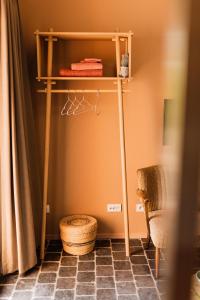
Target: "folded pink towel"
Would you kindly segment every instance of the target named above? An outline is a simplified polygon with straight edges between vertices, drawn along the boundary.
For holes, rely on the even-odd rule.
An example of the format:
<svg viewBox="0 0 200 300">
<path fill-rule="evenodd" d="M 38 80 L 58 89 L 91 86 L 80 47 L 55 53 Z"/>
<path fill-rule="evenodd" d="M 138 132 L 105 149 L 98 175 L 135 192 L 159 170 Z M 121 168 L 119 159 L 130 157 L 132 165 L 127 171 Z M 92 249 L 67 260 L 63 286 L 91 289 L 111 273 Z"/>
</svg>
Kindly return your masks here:
<svg viewBox="0 0 200 300">
<path fill-rule="evenodd" d="M 101 63 L 102 61 L 102 59 L 94 58 L 86 58 L 80 61 L 83 62 L 87 62 L 91 63 L 96 62 Z"/>
<path fill-rule="evenodd" d="M 82 62 L 84 63 L 72 63 L 71 66 L 71 70 L 101 70 L 103 69 L 103 65 L 100 63 L 95 63 L 89 62 L 91 63 Z"/>
<path fill-rule="evenodd" d="M 59 72 L 60 76 L 71 77 L 102 77 L 103 75 L 103 70 L 72 70 L 64 68 L 61 68 Z"/>
</svg>

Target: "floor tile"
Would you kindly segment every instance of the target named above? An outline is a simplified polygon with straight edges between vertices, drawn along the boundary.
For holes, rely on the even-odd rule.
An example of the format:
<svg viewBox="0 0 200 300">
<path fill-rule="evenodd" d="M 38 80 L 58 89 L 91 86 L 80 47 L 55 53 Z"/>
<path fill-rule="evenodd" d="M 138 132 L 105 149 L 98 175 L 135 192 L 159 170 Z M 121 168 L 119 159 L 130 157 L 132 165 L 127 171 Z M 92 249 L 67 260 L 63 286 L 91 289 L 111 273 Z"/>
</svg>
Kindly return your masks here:
<svg viewBox="0 0 200 300">
<path fill-rule="evenodd" d="M 35 267 L 31 269 L 24 273 L 25 274 L 20 275 L 21 278 L 36 278 L 38 274 L 39 270 L 39 267 Z"/>
<path fill-rule="evenodd" d="M 115 289 L 97 289 L 97 300 L 117 300 L 117 298 Z"/>
<path fill-rule="evenodd" d="M 76 256 L 74 255 L 73 255 L 64 251 L 64 250 L 63 248 L 62 255 L 63 256 Z"/>
<path fill-rule="evenodd" d="M 155 260 L 153 259 L 149 260 L 148 261 L 149 265 L 151 269 L 155 269 Z"/>
<path fill-rule="evenodd" d="M 96 248 L 101 247 L 110 247 L 111 244 L 109 239 L 105 239 L 107 240 L 96 240 L 95 246 Z"/>
<path fill-rule="evenodd" d="M 149 244 L 147 244 L 147 239 L 143 239 L 143 237 L 141 240 L 144 248 L 147 248 L 145 247 Z M 153 241 L 150 241 L 148 249 L 150 250 L 151 249 L 155 249 L 155 247 L 152 242 Z"/>
<path fill-rule="evenodd" d="M 168 268 L 167 267 L 166 262 L 164 260 L 160 260 L 159 265 L 159 270 L 164 269 Z M 151 269 L 155 269 L 155 260 L 153 259 L 149 259 L 148 262 L 150 266 Z"/>
<path fill-rule="evenodd" d="M 151 276 L 135 276 L 135 280 L 137 288 L 138 287 L 154 287 L 155 285 L 153 280 Z"/>
<path fill-rule="evenodd" d="M 118 281 L 132 281 L 133 279 L 133 275 L 131 271 L 115 271 L 115 280 Z"/>
<path fill-rule="evenodd" d="M 95 281 L 95 273 L 93 272 L 78 272 L 77 277 L 77 281 L 80 282 L 91 282 Z"/>
<path fill-rule="evenodd" d="M 155 250 L 155 246 L 151 243 L 149 245 L 146 243 L 143 244 L 144 249 L 149 250 Z"/>
<path fill-rule="evenodd" d="M 24 289 L 28 290 L 32 289 L 34 287 L 36 280 L 37 279 L 32 279 L 22 278 L 24 279 L 19 279 L 16 286 L 16 290 L 26 290 Z"/>
<path fill-rule="evenodd" d="M 55 285 L 53 284 L 37 284 L 35 288 L 34 296 L 46 296 L 50 297 L 48 296 L 53 296 L 54 290 Z"/>
<path fill-rule="evenodd" d="M 105 248 L 101 247 L 103 248 L 97 248 L 96 251 L 96 255 L 99 256 L 110 256 L 111 254 L 111 249 L 109 248 Z"/>
<path fill-rule="evenodd" d="M 144 255 L 144 251 L 142 247 L 140 247 L 136 246 L 137 247 L 133 246 L 135 247 L 131 247 L 130 250 L 130 254 L 133 255 Z"/>
<path fill-rule="evenodd" d="M 12 300 L 31 300 L 32 298 L 32 293 L 33 295 L 32 291 L 16 291 L 13 293 Z"/>
<path fill-rule="evenodd" d="M 97 288 L 115 288 L 114 278 L 112 277 L 97 277 L 97 281 L 96 285 L 97 283 Z"/>
<path fill-rule="evenodd" d="M 138 297 L 135 295 L 119 295 L 118 298 L 118 300 L 138 300 Z M 147 298 L 146 300 L 148 300 Z"/>
<path fill-rule="evenodd" d="M 158 289 L 159 293 L 161 293 L 161 294 L 166 292 L 167 288 L 167 281 L 165 280 L 157 280 L 156 284 Z"/>
<path fill-rule="evenodd" d="M 74 291 L 72 290 L 57 290 L 55 293 L 55 298 L 53 299 L 58 300 L 73 300 L 74 298 Z"/>
<path fill-rule="evenodd" d="M 101 257 L 96 257 L 96 265 L 112 265 L 112 257 L 100 256 Z"/>
<path fill-rule="evenodd" d="M 147 242 L 147 238 L 141 238 L 141 242 L 144 243 L 146 243 Z"/>
<path fill-rule="evenodd" d="M 97 241 L 94 251 L 88 254 L 81 256 L 72 255 L 64 252 L 62 248 L 62 244 L 60 240 L 50 241 L 46 242 L 47 251 L 41 267 L 38 265 L 24 274 L 19 276 L 17 272 L 7 276 L 0 277 L 0 299 L 9 300 L 107 300 L 167 300 L 162 296 L 166 294 L 167 263 L 164 255 L 160 261 L 159 278 L 155 280 L 155 251 L 152 243 L 148 249 L 144 251 L 145 240 L 137 239 L 130 240 L 131 245 L 130 250 L 131 254 L 130 259 L 126 256 L 124 239 L 103 239 Z"/>
<path fill-rule="evenodd" d="M 112 244 L 112 251 L 125 251 L 125 244 L 115 243 L 116 244 Z"/>
<path fill-rule="evenodd" d="M 47 261 L 59 261 L 61 256 L 61 254 L 59 253 L 46 253 L 44 260 Z"/>
<path fill-rule="evenodd" d="M 79 260 L 82 261 L 87 261 L 94 260 L 94 252 L 91 252 L 91 253 L 84 255 L 79 256 Z"/>
<path fill-rule="evenodd" d="M 67 256 L 66 257 L 62 257 L 61 261 L 61 265 L 64 266 L 76 266 L 77 264 L 77 257 L 73 257 Z"/>
<path fill-rule="evenodd" d="M 40 273 L 38 278 L 38 282 L 41 283 L 54 283 L 56 280 L 56 273 L 46 272 L 48 273 L 42 272 L 44 273 Z"/>
<path fill-rule="evenodd" d="M 42 272 L 46 272 L 51 271 L 51 272 L 53 271 L 57 271 L 59 266 L 60 265 L 56 262 L 44 262 L 43 264 L 42 262 L 42 266 L 41 270 Z"/>
<path fill-rule="evenodd" d="M 9 297 L 11 295 L 14 288 L 14 285 L 3 285 L 1 286 L 0 287 L 0 297 Z"/>
<path fill-rule="evenodd" d="M 95 295 L 95 285 L 90 283 L 84 284 L 86 283 L 79 283 L 77 284 L 76 293 L 78 295 Z"/>
<path fill-rule="evenodd" d="M 128 261 L 114 261 L 114 269 L 117 270 L 130 270 L 131 268 L 130 262 Z"/>
<path fill-rule="evenodd" d="M 47 252 L 61 252 L 62 250 L 62 245 L 59 244 L 55 245 L 50 244 L 47 248 Z"/>
<path fill-rule="evenodd" d="M 113 267 L 111 266 L 96 266 L 96 275 L 99 276 L 113 276 L 114 270 L 113 272 Z"/>
<path fill-rule="evenodd" d="M 143 245 L 147 243 L 148 239 L 146 238 L 141 238 L 141 241 Z M 150 240 L 149 246 L 152 247 L 150 246 L 154 246 L 152 240 Z"/>
<path fill-rule="evenodd" d="M 58 278 L 57 281 L 56 288 L 59 289 L 71 289 L 75 288 L 75 278 Z"/>
<path fill-rule="evenodd" d="M 159 298 L 155 288 L 140 288 L 139 290 L 138 288 L 139 299 L 142 300 L 159 300 Z"/>
<path fill-rule="evenodd" d="M 113 260 L 129 260 L 129 257 L 127 257 L 125 251 L 115 251 L 117 252 L 113 252 Z"/>
<path fill-rule="evenodd" d="M 150 270 L 148 265 L 132 265 L 133 274 L 136 275 L 148 275 L 150 274 Z"/>
<path fill-rule="evenodd" d="M 111 239 L 111 243 L 125 243 L 125 239 Z"/>
<path fill-rule="evenodd" d="M 159 274 L 158 279 L 161 280 L 167 280 L 167 273 L 166 269 L 159 269 Z M 150 270 L 152 271 L 152 272 L 153 277 L 156 281 L 157 279 L 155 275 L 155 269 Z"/>
<path fill-rule="evenodd" d="M 90 262 L 79 262 L 78 265 L 78 271 L 94 271 L 95 267 L 95 266 L 93 261 L 88 261 Z"/>
<path fill-rule="evenodd" d="M 11 274 L 4 276 L 0 276 L 0 284 L 15 284 L 18 278 L 18 274 Z"/>
<path fill-rule="evenodd" d="M 118 294 L 135 294 L 136 292 L 136 288 L 134 283 L 132 282 L 117 282 L 116 285 Z"/>
<path fill-rule="evenodd" d="M 54 298 L 50 297 L 36 297 L 32 298 L 32 300 L 51 300 Z"/>
<path fill-rule="evenodd" d="M 96 297 L 95 296 L 91 296 L 87 295 L 88 296 L 76 296 L 75 300 L 96 300 Z"/>
<path fill-rule="evenodd" d="M 140 239 L 131 239 L 129 243 L 130 243 L 130 246 L 141 246 L 142 244 Z"/>
<path fill-rule="evenodd" d="M 130 259 L 132 264 L 147 264 L 147 260 L 146 260 L 145 256 L 131 256 Z"/>
<path fill-rule="evenodd" d="M 60 267 L 59 272 L 59 276 L 62 277 L 72 277 L 76 276 L 77 268 L 75 267 Z"/>
<path fill-rule="evenodd" d="M 146 254 L 148 259 L 155 259 L 155 251 L 153 250 L 145 250 Z"/>
<path fill-rule="evenodd" d="M 62 245 L 62 241 L 59 239 L 55 240 L 51 240 L 49 241 L 49 245 Z"/>
</svg>

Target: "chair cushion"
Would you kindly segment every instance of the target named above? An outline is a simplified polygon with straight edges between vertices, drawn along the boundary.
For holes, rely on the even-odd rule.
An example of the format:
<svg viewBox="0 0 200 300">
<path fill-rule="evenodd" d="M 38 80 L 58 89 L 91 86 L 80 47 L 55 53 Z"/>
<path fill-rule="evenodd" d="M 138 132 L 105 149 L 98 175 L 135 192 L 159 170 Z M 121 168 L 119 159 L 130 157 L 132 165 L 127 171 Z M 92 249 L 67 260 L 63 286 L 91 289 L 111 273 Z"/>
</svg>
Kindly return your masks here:
<svg viewBox="0 0 200 300">
<path fill-rule="evenodd" d="M 166 220 L 166 210 L 155 210 L 157 211 L 153 211 L 149 212 L 149 217 L 150 233 L 152 241 L 155 247 L 162 248 L 166 248 L 167 240 Z"/>
</svg>

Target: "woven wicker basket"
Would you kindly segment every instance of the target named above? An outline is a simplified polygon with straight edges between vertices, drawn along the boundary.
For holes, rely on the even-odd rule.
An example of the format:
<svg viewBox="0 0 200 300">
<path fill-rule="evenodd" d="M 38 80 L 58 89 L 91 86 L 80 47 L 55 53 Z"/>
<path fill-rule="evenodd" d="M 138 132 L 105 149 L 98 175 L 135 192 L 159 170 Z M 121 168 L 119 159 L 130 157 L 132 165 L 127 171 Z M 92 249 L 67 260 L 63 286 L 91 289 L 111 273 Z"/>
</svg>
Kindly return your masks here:
<svg viewBox="0 0 200 300">
<path fill-rule="evenodd" d="M 83 255 L 88 253 L 92 251 L 94 247 L 96 238 L 97 226 L 97 222 L 95 218 L 85 215 L 71 215 L 73 216 L 68 216 L 63 218 L 60 222 L 60 232 L 61 238 L 63 245 L 64 251 L 70 254 L 77 255 Z"/>
</svg>

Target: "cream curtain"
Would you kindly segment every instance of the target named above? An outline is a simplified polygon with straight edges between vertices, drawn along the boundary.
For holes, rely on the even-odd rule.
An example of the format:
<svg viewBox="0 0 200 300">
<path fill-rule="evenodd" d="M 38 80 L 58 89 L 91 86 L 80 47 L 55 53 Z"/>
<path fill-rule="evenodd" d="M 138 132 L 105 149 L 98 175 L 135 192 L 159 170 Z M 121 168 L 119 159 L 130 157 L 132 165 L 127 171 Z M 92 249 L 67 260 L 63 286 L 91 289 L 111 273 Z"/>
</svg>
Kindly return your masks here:
<svg viewBox="0 0 200 300">
<path fill-rule="evenodd" d="M 19 273 L 23 273 L 35 265 L 37 261 L 33 211 L 35 203 L 40 200 L 40 193 L 38 176 L 37 171 L 37 160 L 35 162 L 34 131 L 30 92 L 24 52 L 23 51 L 18 2 L 17 0 L 1 0 L 1 52 L 0 69 L 1 73 L 0 88 L 1 115 L 0 132 L 0 172 L 0 231 L 0 272 L 5 274 L 19 270 Z"/>
</svg>

